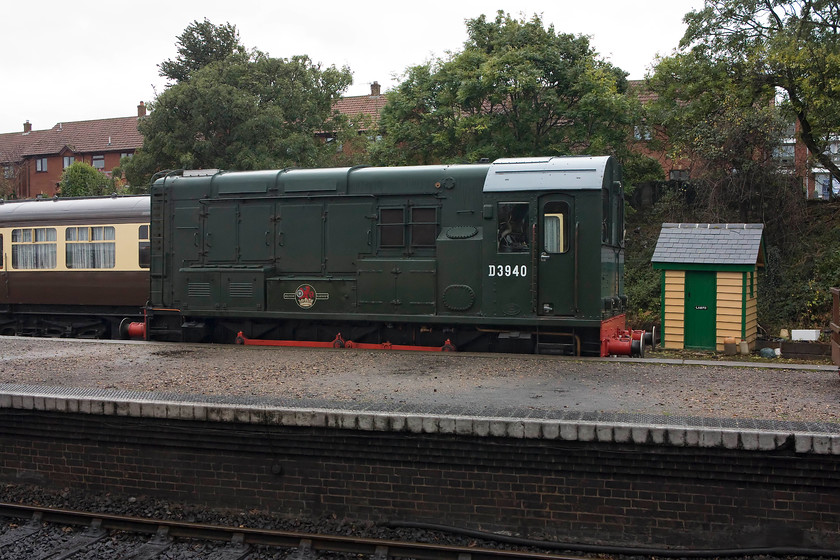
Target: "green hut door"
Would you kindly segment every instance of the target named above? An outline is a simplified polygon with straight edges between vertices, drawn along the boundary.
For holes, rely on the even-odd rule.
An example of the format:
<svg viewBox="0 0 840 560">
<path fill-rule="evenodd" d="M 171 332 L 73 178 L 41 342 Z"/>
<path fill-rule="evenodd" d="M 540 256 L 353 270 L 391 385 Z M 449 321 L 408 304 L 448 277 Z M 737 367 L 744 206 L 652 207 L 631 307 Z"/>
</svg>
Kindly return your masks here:
<svg viewBox="0 0 840 560">
<path fill-rule="evenodd" d="M 716 273 L 705 271 L 686 271 L 685 282 L 685 348 L 692 348 L 714 350 L 716 346 Z"/>
</svg>

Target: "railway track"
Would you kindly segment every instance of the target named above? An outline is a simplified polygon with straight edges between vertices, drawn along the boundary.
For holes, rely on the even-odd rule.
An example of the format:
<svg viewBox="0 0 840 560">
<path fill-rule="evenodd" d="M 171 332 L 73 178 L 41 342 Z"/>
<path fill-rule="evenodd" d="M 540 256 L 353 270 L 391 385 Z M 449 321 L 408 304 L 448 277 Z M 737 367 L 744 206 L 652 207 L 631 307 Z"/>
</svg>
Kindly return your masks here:
<svg viewBox="0 0 840 560">
<path fill-rule="evenodd" d="M 399 558 L 423 560 L 585 560 L 586 557 L 531 552 L 519 550 L 491 549 L 333 535 L 315 534 L 241 527 L 233 527 L 157 519 L 152 519 L 24 505 L 1 503 L 0 517 L 6 518 L 0 529 L 0 558 L 26 558 L 47 560 L 106 559 L 143 560 L 177 558 L 199 558 L 215 560 L 249 560 L 281 558 L 308 560 L 341 554 L 380 560 Z M 12 519 L 21 519 L 24 523 L 13 523 Z"/>
</svg>

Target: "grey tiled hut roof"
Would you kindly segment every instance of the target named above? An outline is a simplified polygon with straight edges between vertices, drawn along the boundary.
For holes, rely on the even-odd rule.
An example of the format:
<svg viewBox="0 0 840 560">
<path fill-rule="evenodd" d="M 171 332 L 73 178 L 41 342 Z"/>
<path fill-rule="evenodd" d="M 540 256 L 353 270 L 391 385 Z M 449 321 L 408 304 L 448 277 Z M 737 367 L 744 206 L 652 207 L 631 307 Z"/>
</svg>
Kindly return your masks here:
<svg viewBox="0 0 840 560">
<path fill-rule="evenodd" d="M 728 265 L 750 265 L 763 264 L 762 240 L 763 224 L 706 224 L 684 223 L 664 223 L 651 261 L 655 264 L 703 264 Z"/>
</svg>

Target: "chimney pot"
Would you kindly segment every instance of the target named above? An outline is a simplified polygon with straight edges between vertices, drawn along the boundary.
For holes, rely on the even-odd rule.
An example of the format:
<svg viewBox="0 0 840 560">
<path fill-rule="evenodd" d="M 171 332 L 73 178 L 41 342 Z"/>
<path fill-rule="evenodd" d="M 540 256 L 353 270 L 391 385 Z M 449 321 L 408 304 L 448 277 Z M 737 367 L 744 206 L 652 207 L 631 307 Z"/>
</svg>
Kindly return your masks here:
<svg viewBox="0 0 840 560">
<path fill-rule="evenodd" d="M 29 120 L 26 120 L 26 121 L 23 126 L 23 131 L 24 133 L 28 133 L 31 132 L 32 126 Z"/>
<path fill-rule="evenodd" d="M 139 105 L 137 107 L 137 113 L 138 117 L 142 117 L 146 115 L 146 107 L 143 101 L 140 101 Z"/>
<path fill-rule="evenodd" d="M 376 81 L 374 81 L 371 85 L 371 95 L 372 97 L 376 97 L 380 96 L 381 92 L 381 85 Z"/>
</svg>

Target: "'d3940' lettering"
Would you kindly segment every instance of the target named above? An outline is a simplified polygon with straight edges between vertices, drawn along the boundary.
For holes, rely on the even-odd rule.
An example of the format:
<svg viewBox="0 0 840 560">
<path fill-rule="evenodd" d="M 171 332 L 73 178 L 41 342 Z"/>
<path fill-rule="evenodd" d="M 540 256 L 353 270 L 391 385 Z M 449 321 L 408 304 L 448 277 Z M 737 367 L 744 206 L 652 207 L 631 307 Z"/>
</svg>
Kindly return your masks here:
<svg viewBox="0 0 840 560">
<path fill-rule="evenodd" d="M 523 277 L 527 276 L 527 265 L 500 265 L 490 264 L 488 276 L 491 277 Z"/>
</svg>

